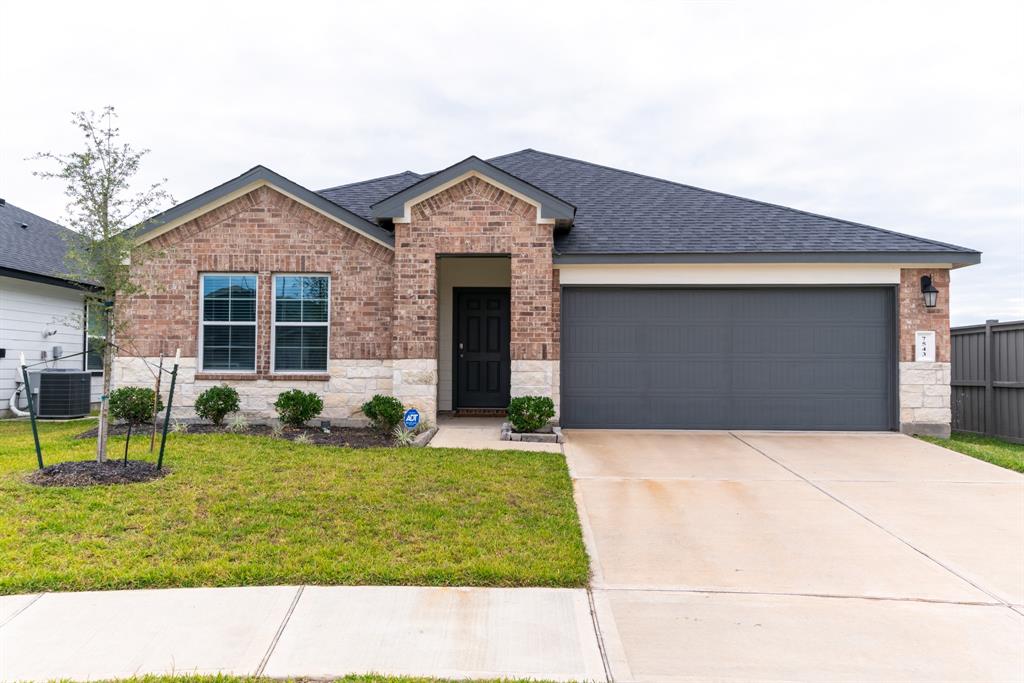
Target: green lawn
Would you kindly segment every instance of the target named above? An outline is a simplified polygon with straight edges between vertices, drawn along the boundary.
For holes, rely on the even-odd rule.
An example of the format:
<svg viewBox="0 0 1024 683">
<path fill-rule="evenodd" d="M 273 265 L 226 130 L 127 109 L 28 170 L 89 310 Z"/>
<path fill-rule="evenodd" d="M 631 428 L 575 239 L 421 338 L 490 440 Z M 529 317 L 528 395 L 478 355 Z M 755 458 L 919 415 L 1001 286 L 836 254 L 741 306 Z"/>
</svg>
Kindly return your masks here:
<svg viewBox="0 0 1024 683">
<path fill-rule="evenodd" d="M 582 586 L 588 581 L 588 563 L 576 514 L 567 467 L 562 456 L 545 453 L 451 449 L 348 449 L 302 445 L 265 437 L 230 435 L 169 435 L 166 465 L 173 471 L 169 477 L 143 484 L 81 488 L 39 488 L 23 481 L 35 465 L 30 425 L 20 421 L 0 421 L 0 594 L 36 591 L 188 586 L 296 584 L 396 584 L 488 586 Z M 62 423 L 39 423 L 46 461 L 92 458 L 96 441 L 70 438 L 95 424 L 91 420 Z M 132 458 L 147 458 L 148 438 L 132 440 Z M 123 451 L 124 438 L 112 438 L 111 454 Z"/>
<path fill-rule="evenodd" d="M 996 438 L 960 432 L 954 432 L 949 439 L 922 436 L 918 438 L 1002 467 L 1024 473 L 1024 445 L 1011 443 Z"/>
</svg>

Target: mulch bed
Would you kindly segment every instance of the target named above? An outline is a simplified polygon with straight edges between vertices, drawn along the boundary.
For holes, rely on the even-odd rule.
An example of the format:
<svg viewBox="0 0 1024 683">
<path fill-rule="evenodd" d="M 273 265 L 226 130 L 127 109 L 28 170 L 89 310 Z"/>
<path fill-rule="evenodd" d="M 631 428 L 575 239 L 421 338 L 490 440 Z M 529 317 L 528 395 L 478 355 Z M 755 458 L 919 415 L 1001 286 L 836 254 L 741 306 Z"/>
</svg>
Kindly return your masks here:
<svg viewBox="0 0 1024 683">
<path fill-rule="evenodd" d="M 155 464 L 145 461 L 129 460 L 126 465 L 124 461 L 115 459 L 100 463 L 94 460 L 65 462 L 45 467 L 30 474 L 26 479 L 29 483 L 46 487 L 82 487 L 100 485 L 126 484 L 145 482 L 164 477 L 169 473 L 167 469 L 157 470 Z"/>
<path fill-rule="evenodd" d="M 253 425 L 243 430 L 232 431 L 227 426 L 219 427 L 211 424 L 197 423 L 184 424 L 186 434 L 233 433 L 256 436 L 274 437 L 294 441 L 304 433 L 312 445 L 345 446 L 355 448 L 390 447 L 394 445 L 393 439 L 374 429 L 367 428 L 331 427 L 328 432 L 316 427 L 286 428 L 276 435 L 268 425 Z M 137 438 L 148 440 L 152 425 L 135 426 L 132 431 L 132 442 Z M 127 434 L 127 425 L 112 425 L 109 434 L 121 436 Z M 98 428 L 93 428 L 79 434 L 74 438 L 83 439 L 97 437 Z M 162 423 L 158 428 L 157 439 L 159 440 Z"/>
</svg>

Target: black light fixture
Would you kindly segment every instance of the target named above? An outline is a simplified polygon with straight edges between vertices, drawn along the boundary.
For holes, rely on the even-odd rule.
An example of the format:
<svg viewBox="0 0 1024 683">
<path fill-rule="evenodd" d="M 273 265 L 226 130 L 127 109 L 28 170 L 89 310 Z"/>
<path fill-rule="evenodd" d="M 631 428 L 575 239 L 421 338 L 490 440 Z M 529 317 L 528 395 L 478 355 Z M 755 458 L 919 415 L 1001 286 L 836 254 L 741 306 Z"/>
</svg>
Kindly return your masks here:
<svg viewBox="0 0 1024 683">
<path fill-rule="evenodd" d="M 927 308 L 934 308 L 937 304 L 938 291 L 933 285 L 931 276 L 927 275 L 921 277 L 921 291 L 923 295 L 924 303 Z"/>
</svg>

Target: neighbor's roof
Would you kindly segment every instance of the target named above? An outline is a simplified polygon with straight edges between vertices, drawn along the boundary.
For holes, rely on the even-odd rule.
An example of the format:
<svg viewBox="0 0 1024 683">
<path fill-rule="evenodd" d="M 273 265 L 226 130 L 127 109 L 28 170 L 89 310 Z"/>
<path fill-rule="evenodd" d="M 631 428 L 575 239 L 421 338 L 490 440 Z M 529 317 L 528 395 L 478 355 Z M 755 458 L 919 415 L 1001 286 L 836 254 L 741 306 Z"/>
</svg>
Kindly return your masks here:
<svg viewBox="0 0 1024 683">
<path fill-rule="evenodd" d="M 487 160 L 489 164 L 576 207 L 572 229 L 555 235 L 555 249 L 557 261 L 793 261 L 861 261 L 978 263 L 981 254 L 966 248 L 736 196 L 528 149 Z M 369 220 L 374 219 L 370 207 L 434 175 L 408 172 L 322 190 L 319 194 Z"/>
<path fill-rule="evenodd" d="M 31 279 L 55 280 L 54 284 L 71 282 L 68 274 L 70 267 L 65 261 L 68 246 L 66 238 L 76 235 L 72 231 L 51 221 L 8 203 L 0 206 L 0 274 Z"/>
</svg>

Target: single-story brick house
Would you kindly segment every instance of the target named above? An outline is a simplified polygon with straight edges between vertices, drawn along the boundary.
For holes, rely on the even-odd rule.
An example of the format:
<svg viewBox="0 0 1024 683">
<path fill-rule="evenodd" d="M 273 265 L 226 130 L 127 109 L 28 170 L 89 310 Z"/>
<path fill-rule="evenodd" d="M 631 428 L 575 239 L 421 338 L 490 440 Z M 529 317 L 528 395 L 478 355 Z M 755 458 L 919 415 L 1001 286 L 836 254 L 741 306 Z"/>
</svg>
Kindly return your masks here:
<svg viewBox="0 0 1024 683">
<path fill-rule="evenodd" d="M 139 244 L 153 249 L 135 271 L 146 292 L 127 301 L 132 327 L 127 336 L 139 354 L 152 358 L 180 347 L 184 357 L 176 410 L 190 417 L 192 400 L 205 388 L 225 381 L 240 390 L 245 411 L 257 417 L 273 417 L 272 401 L 280 391 L 295 386 L 323 394 L 326 418 L 359 422 L 359 405 L 376 392 L 393 394 L 434 420 L 439 411 L 503 408 L 512 395 L 539 394 L 553 397 L 563 426 L 625 428 L 865 429 L 947 433 L 950 421 L 949 271 L 981 260 L 978 251 L 527 149 L 485 161 L 473 156 L 434 174 L 400 173 L 314 192 L 259 166 L 156 217 L 139 232 Z M 137 360 L 119 357 L 116 382 L 146 382 L 149 375 Z M 937 291 L 937 303 L 927 307 L 925 291 Z"/>
</svg>

